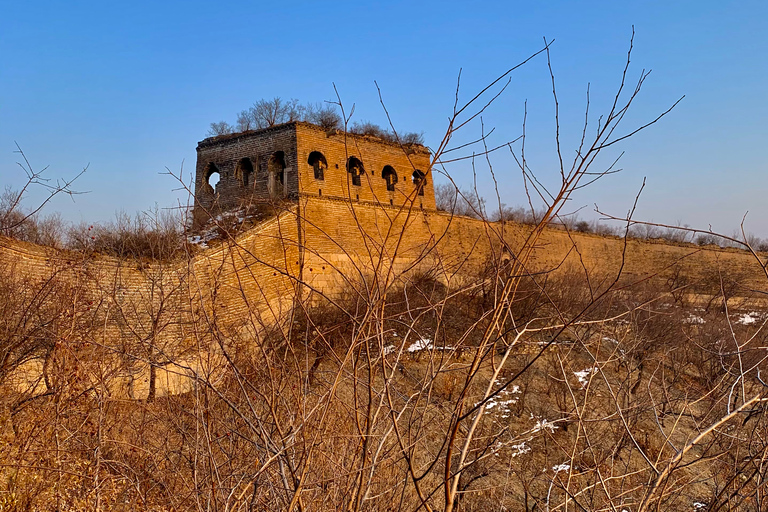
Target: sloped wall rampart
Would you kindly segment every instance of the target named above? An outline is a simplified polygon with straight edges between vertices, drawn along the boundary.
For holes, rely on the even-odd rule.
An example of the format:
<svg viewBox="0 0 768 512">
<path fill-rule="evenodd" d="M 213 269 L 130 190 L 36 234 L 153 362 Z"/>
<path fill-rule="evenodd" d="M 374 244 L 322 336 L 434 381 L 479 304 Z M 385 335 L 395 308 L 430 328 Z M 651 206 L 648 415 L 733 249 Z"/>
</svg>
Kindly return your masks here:
<svg viewBox="0 0 768 512">
<path fill-rule="evenodd" d="M 520 249 L 533 227 L 509 223 L 485 223 L 479 220 L 431 210 L 384 207 L 308 197 L 303 197 L 300 202 L 305 253 L 304 279 L 321 290 L 334 287 L 357 274 L 371 274 L 375 268 L 392 270 L 395 274 L 408 270 L 435 272 L 451 279 L 476 277 L 490 263 L 503 257 L 513 257 Z M 616 275 L 621 269 L 623 279 L 668 279 L 673 271 L 684 275 L 689 282 L 710 279 L 722 268 L 755 289 L 764 288 L 768 281 L 754 257 L 745 251 L 712 246 L 700 247 L 688 244 L 673 244 L 659 240 L 624 239 L 548 228 L 540 237 L 529 263 L 529 272 L 587 270 L 592 274 L 604 276 Z M 502 237 L 513 254 L 504 256 Z"/>
<path fill-rule="evenodd" d="M 348 283 L 357 284 L 376 275 L 390 283 L 413 272 L 429 272 L 450 284 L 478 278 L 489 264 L 504 257 L 500 236 L 515 254 L 530 231 L 530 226 L 492 224 L 429 210 L 382 207 L 314 197 L 301 197 L 298 204 L 243 234 L 185 260 L 171 263 L 133 261 L 55 250 L 0 237 L 0 265 L 17 286 L 41 287 L 55 280 L 63 293 L 50 295 L 60 301 L 60 319 L 86 328 L 57 331 L 57 342 L 68 343 L 70 335 L 93 342 L 117 358 L 128 351 L 145 355 L 131 360 L 114 377 L 115 393 L 138 399 L 147 395 L 149 363 L 165 372 L 161 392 L 185 390 L 184 371 L 215 363 L 217 347 L 206 346 L 205 333 L 212 327 L 232 339 L 257 340 L 263 328 L 283 322 L 296 300 L 317 299 L 318 293 L 333 296 L 344 291 Z M 617 238 L 547 229 L 541 237 L 531 260 L 530 272 L 581 270 L 582 266 L 595 275 L 616 275 L 621 265 L 626 279 L 669 279 L 674 269 L 690 282 L 717 277 L 720 269 L 738 277 L 748 289 L 765 289 L 766 279 L 758 262 L 744 251 L 636 240 L 623 241 Z M 200 350 L 209 350 L 206 364 Z M 171 358 L 184 364 L 168 365 Z"/>
</svg>

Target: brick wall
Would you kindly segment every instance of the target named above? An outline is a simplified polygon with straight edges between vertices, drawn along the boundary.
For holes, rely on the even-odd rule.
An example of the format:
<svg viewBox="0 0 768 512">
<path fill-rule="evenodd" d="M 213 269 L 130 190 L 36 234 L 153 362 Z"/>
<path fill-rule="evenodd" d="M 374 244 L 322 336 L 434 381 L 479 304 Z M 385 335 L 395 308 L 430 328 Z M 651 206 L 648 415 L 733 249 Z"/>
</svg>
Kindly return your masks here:
<svg viewBox="0 0 768 512">
<path fill-rule="evenodd" d="M 238 207 L 251 201 L 263 201 L 276 198 L 294 200 L 299 195 L 345 198 L 364 203 L 399 206 L 405 204 L 413 204 L 420 208 L 435 209 L 434 190 L 430 170 L 430 156 L 427 149 L 419 145 L 401 146 L 372 137 L 349 134 L 335 130 L 329 131 L 307 123 L 293 122 L 265 129 L 209 138 L 199 143 L 197 149 L 194 223 L 199 227 L 212 215 Z M 349 158 L 356 158 L 363 164 L 358 186 L 348 170 Z M 275 182 L 274 159 L 279 152 L 285 165 L 282 184 Z M 316 177 L 315 168 L 310 163 L 310 156 L 314 153 L 322 155 L 323 168 L 322 178 Z M 220 179 L 214 188 L 207 183 L 212 172 L 218 172 Z M 385 174 L 394 177 L 392 190 L 388 190 Z M 424 174 L 418 186 L 414 182 L 414 173 Z"/>
<path fill-rule="evenodd" d="M 373 137 L 355 135 L 337 131 L 330 132 L 306 123 L 297 123 L 297 149 L 300 193 L 307 195 L 340 198 L 350 198 L 354 201 L 397 206 L 413 202 L 416 206 L 431 209 L 435 209 L 433 179 L 428 173 L 430 166 L 430 155 L 427 149 L 417 144 L 404 147 Z M 324 180 L 315 179 L 313 167 L 309 163 L 310 153 L 321 152 L 327 162 Z M 346 169 L 350 156 L 362 161 L 364 170 L 358 186 L 353 183 L 352 174 Z M 386 167 L 397 176 L 393 191 L 387 190 L 387 183 L 382 172 Z M 423 195 L 419 195 L 412 175 L 417 170 L 424 173 Z"/>
<path fill-rule="evenodd" d="M 165 367 L 165 392 L 184 389 L 183 374 L 191 368 L 209 371 L 219 358 L 216 343 L 207 344 L 211 332 L 221 332 L 225 339 L 257 343 L 265 327 L 284 322 L 296 300 L 315 300 L 322 294 L 334 296 L 353 285 L 378 283 L 388 284 L 418 272 L 427 272 L 452 285 L 475 281 L 489 263 L 504 257 L 500 242 L 503 238 L 515 253 L 531 230 L 530 226 L 487 224 L 477 220 L 415 207 L 397 207 L 302 194 L 281 213 L 232 240 L 226 240 L 188 260 L 172 262 L 139 262 L 56 250 L 0 238 L 0 264 L 34 288 L 55 278 L 72 290 L 70 314 L 92 330 L 74 330 L 72 336 L 90 339 L 120 355 L 125 347 L 152 341 L 183 364 Z M 623 268 L 625 278 L 666 279 L 675 265 L 689 281 L 709 277 L 719 269 L 741 273 L 746 287 L 765 289 L 765 274 L 752 256 L 743 251 L 635 240 L 625 241 L 615 238 L 550 229 L 544 231 L 530 263 L 530 272 L 581 270 L 583 264 L 592 275 L 611 276 Z M 134 399 L 146 396 L 147 363 L 139 358 L 114 375 L 115 386 Z"/>
<path fill-rule="evenodd" d="M 297 195 L 299 189 L 297 172 L 296 149 L 296 126 L 292 123 L 257 131 L 252 131 L 206 139 L 198 144 L 195 185 L 194 223 L 198 226 L 208 220 L 208 213 L 215 215 L 224 210 L 228 210 L 255 200 L 260 201 L 269 200 L 270 196 L 289 197 Z M 281 152 L 284 165 L 283 185 L 273 176 L 270 184 L 270 162 Z M 220 179 L 214 190 L 207 182 L 212 163 L 218 171 Z M 241 162 L 250 165 L 253 170 L 252 174 L 244 170 Z"/>
</svg>

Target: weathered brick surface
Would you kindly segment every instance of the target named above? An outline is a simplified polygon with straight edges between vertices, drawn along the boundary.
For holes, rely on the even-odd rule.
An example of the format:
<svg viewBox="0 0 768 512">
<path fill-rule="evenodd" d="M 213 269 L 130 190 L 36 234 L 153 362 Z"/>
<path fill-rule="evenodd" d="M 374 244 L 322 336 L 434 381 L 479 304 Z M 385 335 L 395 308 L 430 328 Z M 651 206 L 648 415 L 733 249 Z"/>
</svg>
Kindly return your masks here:
<svg viewBox="0 0 768 512">
<path fill-rule="evenodd" d="M 282 185 L 274 178 L 272 194 L 279 197 L 296 195 L 299 190 L 296 155 L 296 131 L 293 123 L 263 130 L 207 139 L 199 143 L 197 150 L 197 158 L 195 186 L 194 220 L 198 225 L 206 221 L 210 214 L 215 215 L 224 210 L 228 210 L 253 200 L 265 200 L 270 198 L 270 159 L 281 152 L 285 166 Z M 211 165 L 215 166 L 220 178 L 214 189 L 208 183 Z M 254 172 L 244 175 L 242 168 L 238 170 L 238 164 L 244 160 L 252 166 Z"/>
<path fill-rule="evenodd" d="M 371 204 L 400 206 L 412 202 L 418 207 L 435 210 L 434 191 L 431 175 L 426 177 L 422 195 L 418 194 L 413 181 L 413 173 L 418 170 L 426 174 L 430 167 L 430 156 L 427 149 L 418 145 L 403 147 L 371 137 L 361 136 L 336 131 L 328 132 L 310 124 L 298 123 L 296 127 L 297 133 L 297 149 L 299 165 L 299 191 L 303 194 L 312 197 L 350 198 L 354 201 L 367 202 Z M 328 166 L 324 180 L 315 180 L 312 166 L 307 162 L 312 151 L 321 152 L 327 161 Z M 360 186 L 354 185 L 351 174 L 346 169 L 350 156 L 362 161 L 364 168 Z M 388 191 L 382 170 L 389 165 L 398 176 L 394 191 Z"/>
<path fill-rule="evenodd" d="M 354 135 L 334 130 L 330 132 L 308 123 L 293 122 L 265 129 L 206 139 L 198 144 L 195 186 L 195 223 L 199 226 L 213 214 L 239 206 L 245 203 L 279 197 L 285 199 L 294 200 L 300 195 L 352 200 L 356 202 L 380 205 L 394 205 L 413 204 L 420 208 L 435 209 L 433 180 L 429 174 L 430 156 L 427 149 L 419 145 L 400 146 L 373 137 Z M 364 170 L 357 186 L 348 168 L 350 157 L 362 161 Z M 322 179 L 317 178 L 309 157 L 314 151 L 322 154 L 324 167 Z M 275 175 L 276 167 L 270 167 L 270 161 L 280 152 L 285 166 L 281 185 Z M 397 177 L 393 190 L 388 190 L 384 174 L 385 167 Z M 208 183 L 209 176 L 214 168 L 221 177 L 214 190 Z M 424 173 L 420 195 L 414 180 L 414 172 Z M 253 173 L 242 171 L 253 167 Z"/>
<path fill-rule="evenodd" d="M 430 154 L 421 146 L 405 148 L 375 139 L 328 131 L 303 123 L 291 123 L 264 130 L 211 139 L 199 143 L 196 182 L 195 222 L 199 225 L 210 213 L 234 207 L 245 201 L 270 199 L 270 157 L 282 151 L 285 175 L 280 200 L 271 202 L 279 214 L 242 234 L 179 262 L 143 262 L 61 251 L 0 238 L 0 264 L 33 288 L 55 278 L 72 290 L 70 317 L 88 327 L 88 332 L 73 331 L 118 355 L 132 350 L 135 355 L 111 377 L 116 394 L 137 398 L 147 397 L 148 369 L 151 362 L 163 372 L 160 393 L 184 390 L 189 372 L 214 372 L 222 364 L 220 344 L 239 340 L 257 344 L 266 326 L 273 326 L 285 320 L 296 302 L 334 296 L 352 287 L 392 284 L 417 272 L 427 272 L 452 286 L 476 281 L 490 263 L 519 252 L 531 226 L 492 224 L 435 211 L 432 177 L 428 174 L 422 197 L 411 179 L 414 170 L 428 170 Z M 746 282 L 755 289 L 765 286 L 760 265 L 747 252 L 632 240 L 625 243 L 621 239 L 549 229 L 542 234 L 530 262 L 529 272 L 577 269 L 608 276 L 622 270 L 625 276 L 664 276 L 674 264 L 692 281 L 723 268 L 748 275 Z M 360 186 L 354 185 L 346 166 L 350 156 L 360 159 L 365 169 Z M 320 151 L 325 159 L 324 180 L 317 179 L 308 158 L 313 151 Z M 221 172 L 221 181 L 213 193 L 203 187 L 210 162 Z M 399 174 L 394 191 L 388 191 L 381 171 L 389 165 Z M 253 173 L 246 177 L 236 169 L 244 157 L 253 162 Z M 503 253 L 502 239 L 513 254 Z M 43 365 L 33 360 L 30 372 Z"/>
<path fill-rule="evenodd" d="M 499 240 L 502 236 L 515 252 L 529 231 L 529 226 L 491 224 L 421 208 L 399 208 L 302 194 L 296 204 L 238 237 L 195 255 L 192 259 L 170 263 L 138 263 L 114 258 L 70 253 L 0 238 L 0 263 L 32 286 L 55 277 L 77 292 L 72 298 L 72 314 L 92 327 L 85 336 L 102 347 L 113 347 L 116 355 L 131 347 L 137 351 L 150 345 L 162 348 L 162 354 L 175 356 L 175 363 L 161 366 L 159 394 L 187 389 L 189 371 L 213 372 L 222 362 L 216 344 L 211 343 L 210 332 L 220 332 L 225 339 L 245 339 L 257 343 L 263 326 L 283 322 L 296 300 L 315 300 L 322 294 L 332 296 L 375 276 L 386 284 L 413 273 L 427 271 L 451 285 L 474 280 L 491 260 L 502 257 Z M 530 271 L 581 269 L 582 263 L 589 271 L 604 275 L 618 272 L 623 263 L 624 276 L 664 275 L 676 263 L 691 282 L 721 268 L 748 274 L 746 282 L 754 288 L 764 288 L 764 276 L 758 263 L 747 252 L 629 240 L 626 249 L 621 239 L 546 229 L 533 256 Z M 111 376 L 115 394 L 136 398 L 147 397 L 149 360 L 138 358 Z M 42 366 L 33 360 L 31 368 Z"/>
</svg>

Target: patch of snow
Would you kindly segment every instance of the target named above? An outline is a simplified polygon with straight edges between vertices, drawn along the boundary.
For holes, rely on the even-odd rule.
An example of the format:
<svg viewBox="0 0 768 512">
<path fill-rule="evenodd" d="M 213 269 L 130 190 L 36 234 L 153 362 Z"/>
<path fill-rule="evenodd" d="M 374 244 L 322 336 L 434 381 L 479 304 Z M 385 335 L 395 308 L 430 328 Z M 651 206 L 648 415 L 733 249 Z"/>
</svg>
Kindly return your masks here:
<svg viewBox="0 0 768 512">
<path fill-rule="evenodd" d="M 527 447 L 524 440 L 522 443 L 514 445 L 510 447 L 513 451 L 511 455 L 512 458 L 521 455 L 531 452 L 532 450 L 528 445 Z"/>
<path fill-rule="evenodd" d="M 435 347 L 431 339 L 426 338 L 422 338 L 410 345 L 407 349 L 408 352 L 412 353 L 423 350 L 429 350 L 433 349 L 438 350 L 453 350 L 454 346 Z"/>
<path fill-rule="evenodd" d="M 550 344 L 555 345 L 570 345 L 576 343 L 572 340 L 564 339 L 558 339 L 554 341 L 550 340 L 551 341 L 545 341 L 535 342 L 536 345 L 541 346 L 545 346 Z"/>
<path fill-rule="evenodd" d="M 514 399 L 503 400 L 499 400 L 493 399 L 489 400 L 486 404 L 486 410 L 489 410 L 497 406 L 505 407 L 509 405 L 517 402 L 517 399 L 513 398 Z"/>
<path fill-rule="evenodd" d="M 503 446 L 503 444 L 501 441 L 497 441 L 491 450 L 494 456 L 499 457 L 499 452 Z"/>
<path fill-rule="evenodd" d="M 386 356 L 395 351 L 395 346 L 393 345 L 389 345 L 385 347 L 384 346 L 382 353 L 382 355 Z"/>
<path fill-rule="evenodd" d="M 706 503 L 698 502 L 694 502 L 693 505 L 693 509 L 697 511 L 706 509 L 707 505 Z"/>
<path fill-rule="evenodd" d="M 563 471 L 567 471 L 570 470 L 570 465 L 566 463 L 563 463 L 552 467 L 552 470 L 556 473 Z"/>
<path fill-rule="evenodd" d="M 408 347 L 407 351 L 411 353 L 419 351 L 426 349 L 430 349 L 434 347 L 431 340 L 427 338 L 423 338 L 418 340 Z"/>
<path fill-rule="evenodd" d="M 754 323 L 760 320 L 760 313 L 756 312 L 749 312 L 751 313 L 746 313 L 740 316 L 736 323 L 743 325 L 749 325 Z"/>
<path fill-rule="evenodd" d="M 589 368 L 578 372 L 573 372 L 582 386 L 582 389 L 586 387 L 588 380 L 589 376 L 593 373 L 597 373 L 598 369 L 597 367 L 593 368 Z"/>
<path fill-rule="evenodd" d="M 533 433 L 535 433 L 545 429 L 548 429 L 552 434 L 559 427 L 553 423 L 548 421 L 546 418 L 542 420 L 538 420 L 532 430 Z"/>
<path fill-rule="evenodd" d="M 702 324 L 706 323 L 704 319 L 701 317 L 696 315 L 690 314 L 687 318 L 683 320 L 683 323 L 694 324 Z"/>
<path fill-rule="evenodd" d="M 209 248 L 205 240 L 201 236 L 198 235 L 187 237 L 188 243 L 199 246 L 201 249 L 205 249 Z"/>
<path fill-rule="evenodd" d="M 487 401 L 485 407 L 486 411 L 490 410 L 498 406 L 502 412 L 502 418 L 509 417 L 509 414 L 503 414 L 509 412 L 509 406 L 518 403 L 519 398 L 514 396 L 510 397 L 508 396 L 522 393 L 519 385 L 513 385 L 511 389 L 505 389 L 501 391 L 493 398 Z"/>
</svg>

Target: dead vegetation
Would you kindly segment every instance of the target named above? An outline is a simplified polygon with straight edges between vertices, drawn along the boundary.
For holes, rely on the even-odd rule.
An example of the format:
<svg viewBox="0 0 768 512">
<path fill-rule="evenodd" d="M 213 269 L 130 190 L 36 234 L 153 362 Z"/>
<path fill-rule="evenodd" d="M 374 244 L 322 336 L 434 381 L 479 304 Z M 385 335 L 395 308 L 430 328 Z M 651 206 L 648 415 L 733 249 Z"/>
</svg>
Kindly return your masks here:
<svg viewBox="0 0 768 512">
<path fill-rule="evenodd" d="M 598 154 L 626 136 L 613 134 L 647 75 L 642 74 L 634 90 L 623 96 L 624 80 L 611 110 L 602 116 L 594 140 L 582 140 L 572 165 L 561 165 L 559 190 L 543 190 L 520 152 L 516 155 L 526 184 L 544 205 L 514 247 L 503 234 L 504 224 L 486 222 L 486 258 L 458 273 L 445 272 L 452 253 L 435 242 L 408 271 L 400 272 L 376 250 L 349 262 L 356 270 L 334 294 L 322 294 L 297 277 L 290 307 L 278 322 L 264 323 L 256 315 L 243 315 L 235 325 L 218 296 L 232 286 L 221 278 L 221 268 L 211 268 L 202 285 L 191 250 L 138 265 L 140 258 L 174 248 L 176 238 L 147 238 L 151 249 L 115 251 L 110 282 L 93 250 L 53 263 L 45 277 L 25 276 L 11 267 L 0 267 L 0 388 L 0 510 L 440 510 L 445 511 L 516 510 L 765 510 L 766 455 L 765 312 L 753 310 L 763 293 L 743 286 L 744 275 L 725 265 L 704 278 L 690 276 L 681 261 L 651 275 L 632 276 L 576 266 L 541 271 L 531 263 L 543 232 L 558 218 L 572 191 L 611 172 L 592 167 Z M 453 110 L 446 135 L 434 155 L 436 168 L 443 166 L 455 132 L 483 111 L 498 91 L 489 88 Z M 248 251 L 220 220 L 222 262 Z M 161 394 L 161 374 L 184 378 L 184 388 Z M 131 237 L 117 237 L 113 245 L 131 248 Z M 490 86 L 502 86 L 511 69 Z M 626 219 L 625 238 L 634 221 Z"/>
</svg>

